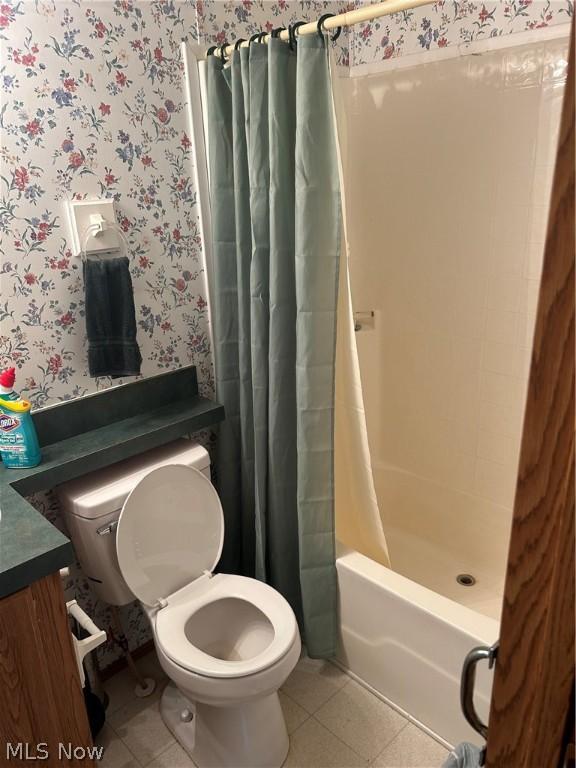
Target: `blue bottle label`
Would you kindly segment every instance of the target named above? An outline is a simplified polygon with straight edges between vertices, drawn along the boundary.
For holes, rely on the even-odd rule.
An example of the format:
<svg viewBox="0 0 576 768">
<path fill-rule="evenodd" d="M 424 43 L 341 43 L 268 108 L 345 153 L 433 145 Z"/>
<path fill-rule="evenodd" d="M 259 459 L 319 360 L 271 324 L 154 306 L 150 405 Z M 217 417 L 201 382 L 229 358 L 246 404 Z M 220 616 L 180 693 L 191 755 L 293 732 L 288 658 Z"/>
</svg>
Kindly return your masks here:
<svg viewBox="0 0 576 768">
<path fill-rule="evenodd" d="M 6 468 L 20 468 L 37 466 L 41 460 L 41 452 L 34 426 L 29 410 L 20 413 L 16 413 L 0 406 L 0 459 Z"/>
</svg>

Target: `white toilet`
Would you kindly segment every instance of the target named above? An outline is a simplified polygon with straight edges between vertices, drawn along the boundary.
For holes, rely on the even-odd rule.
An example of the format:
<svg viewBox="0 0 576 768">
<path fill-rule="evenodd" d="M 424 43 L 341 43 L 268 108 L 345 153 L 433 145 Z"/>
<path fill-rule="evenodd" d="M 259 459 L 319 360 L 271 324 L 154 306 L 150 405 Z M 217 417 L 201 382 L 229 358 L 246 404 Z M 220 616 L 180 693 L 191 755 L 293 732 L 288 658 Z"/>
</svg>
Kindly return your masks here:
<svg viewBox="0 0 576 768">
<path fill-rule="evenodd" d="M 156 649 L 163 668 L 172 681 L 163 692 L 160 708 L 166 724 L 199 767 L 224 766 L 232 768 L 276 768 L 282 764 L 288 751 L 288 736 L 277 692 L 298 661 L 301 645 L 295 616 L 288 602 L 270 586 L 250 578 L 212 573 L 221 555 L 225 523 L 218 494 L 206 475 L 209 464 L 205 449 L 184 440 L 91 475 L 61 487 L 59 493 L 79 559 L 99 595 L 113 604 L 124 604 L 137 596 L 151 621 Z"/>
</svg>

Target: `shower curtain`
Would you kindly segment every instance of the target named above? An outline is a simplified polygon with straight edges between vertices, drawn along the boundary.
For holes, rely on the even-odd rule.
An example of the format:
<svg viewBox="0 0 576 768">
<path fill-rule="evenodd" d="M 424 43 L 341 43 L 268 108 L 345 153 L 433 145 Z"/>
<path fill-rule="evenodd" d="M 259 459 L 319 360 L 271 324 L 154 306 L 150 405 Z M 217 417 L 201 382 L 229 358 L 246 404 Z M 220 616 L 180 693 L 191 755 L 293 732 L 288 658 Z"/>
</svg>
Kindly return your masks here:
<svg viewBox="0 0 576 768">
<path fill-rule="evenodd" d="M 342 149 L 347 146 L 346 128 L 347 124 L 343 95 L 334 56 L 330 54 L 330 65 L 334 120 L 337 136 L 337 154 L 343 215 L 342 220 L 342 249 L 339 276 L 335 401 L 335 524 L 338 541 L 386 566 L 391 565 L 373 478 L 360 371 L 355 334 L 349 267 L 350 250 L 346 224 L 348 215 L 346 201 L 345 164 Z"/>
<path fill-rule="evenodd" d="M 220 428 L 218 444 L 218 487 L 225 514 L 226 536 L 221 568 L 244 573 L 267 581 L 287 598 L 298 617 L 310 656 L 325 657 L 334 654 L 336 639 L 336 590 L 334 512 L 334 397 L 337 293 L 341 222 L 339 184 L 328 61 L 323 39 L 312 36 L 299 39 L 296 52 L 278 38 L 235 51 L 227 68 L 214 55 L 207 59 L 208 128 L 213 251 L 212 313 L 217 396 L 226 408 L 226 419 Z"/>
</svg>

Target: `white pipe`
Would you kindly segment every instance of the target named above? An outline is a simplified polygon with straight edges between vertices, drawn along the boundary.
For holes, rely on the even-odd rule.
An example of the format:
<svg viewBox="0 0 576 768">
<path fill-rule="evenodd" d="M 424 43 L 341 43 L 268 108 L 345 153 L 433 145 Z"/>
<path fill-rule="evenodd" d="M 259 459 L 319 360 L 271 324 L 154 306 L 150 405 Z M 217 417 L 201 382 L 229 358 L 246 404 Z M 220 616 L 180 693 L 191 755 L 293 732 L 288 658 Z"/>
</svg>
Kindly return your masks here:
<svg viewBox="0 0 576 768">
<path fill-rule="evenodd" d="M 327 18 L 323 23 L 323 29 L 328 32 L 339 27 L 346 27 L 396 13 L 432 3 L 436 0 L 386 0 L 382 2 L 366 6 Z M 318 34 L 318 21 L 304 23 L 297 30 L 296 36 Z M 233 43 L 226 46 L 223 52 L 225 56 L 231 55 L 236 47 Z M 285 42 L 289 40 L 289 30 L 283 30 L 277 37 Z M 215 49 L 214 55 L 222 55 L 222 47 Z M 271 36 L 267 34 L 262 36 L 262 42 L 266 42 Z M 249 41 L 244 41 L 240 44 L 243 48 L 249 45 Z"/>
</svg>

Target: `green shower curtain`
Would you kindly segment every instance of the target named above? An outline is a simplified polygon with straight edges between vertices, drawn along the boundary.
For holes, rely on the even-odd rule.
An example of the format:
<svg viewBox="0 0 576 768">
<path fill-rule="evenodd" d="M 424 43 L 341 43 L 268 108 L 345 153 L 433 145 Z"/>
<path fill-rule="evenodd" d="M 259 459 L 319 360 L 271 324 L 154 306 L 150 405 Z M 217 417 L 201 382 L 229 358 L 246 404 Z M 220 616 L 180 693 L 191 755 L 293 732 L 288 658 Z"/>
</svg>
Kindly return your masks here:
<svg viewBox="0 0 576 768">
<path fill-rule="evenodd" d="M 317 37 L 302 37 L 295 52 L 278 38 L 235 51 L 227 68 L 214 55 L 207 59 L 208 128 L 214 272 L 212 312 L 217 396 L 226 408 L 226 419 L 219 432 L 217 465 L 219 490 L 225 514 L 226 536 L 221 567 L 265 580 L 287 597 L 298 618 L 310 656 L 325 657 L 334 654 L 336 637 L 336 578 L 334 560 L 334 399 L 336 316 L 340 231 L 340 194 L 328 64 L 324 41 Z"/>
</svg>

